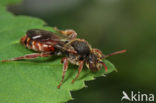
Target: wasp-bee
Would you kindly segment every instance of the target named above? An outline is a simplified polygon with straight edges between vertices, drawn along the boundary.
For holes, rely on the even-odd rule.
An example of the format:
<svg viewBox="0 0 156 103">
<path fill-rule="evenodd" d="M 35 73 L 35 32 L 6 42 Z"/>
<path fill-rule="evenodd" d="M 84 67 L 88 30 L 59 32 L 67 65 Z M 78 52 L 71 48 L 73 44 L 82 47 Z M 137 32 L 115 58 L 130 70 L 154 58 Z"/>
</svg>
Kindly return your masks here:
<svg viewBox="0 0 156 103">
<path fill-rule="evenodd" d="M 62 84 L 63 83 L 65 74 L 68 68 L 68 64 L 70 63 L 73 64 L 80 66 L 78 68 L 78 72 L 76 76 L 72 81 L 72 83 L 79 77 L 80 73 L 82 70 L 84 65 L 86 65 L 88 69 L 89 69 L 94 72 L 99 71 L 103 65 L 105 69 L 107 72 L 107 67 L 103 61 L 102 60 L 110 56 L 117 54 L 123 53 L 127 50 L 123 50 L 119 51 L 106 55 L 103 54 L 99 49 L 93 48 L 91 46 L 87 41 L 83 39 L 77 38 L 77 34 L 74 30 L 70 29 L 66 30 L 60 30 L 56 28 L 55 27 L 56 32 L 63 35 L 65 37 L 63 38 L 61 37 L 52 32 L 44 30 L 38 29 L 32 29 L 27 31 L 25 36 L 22 37 L 20 41 L 20 43 L 24 45 L 27 48 L 35 51 L 38 53 L 27 54 L 23 56 L 10 59 L 6 60 L 2 60 L 2 62 L 13 61 L 25 59 L 34 59 L 38 57 L 47 57 L 55 55 L 62 55 L 64 56 L 61 61 L 63 64 L 63 70 L 62 79 L 58 86 L 57 86 L 59 89 Z"/>
</svg>

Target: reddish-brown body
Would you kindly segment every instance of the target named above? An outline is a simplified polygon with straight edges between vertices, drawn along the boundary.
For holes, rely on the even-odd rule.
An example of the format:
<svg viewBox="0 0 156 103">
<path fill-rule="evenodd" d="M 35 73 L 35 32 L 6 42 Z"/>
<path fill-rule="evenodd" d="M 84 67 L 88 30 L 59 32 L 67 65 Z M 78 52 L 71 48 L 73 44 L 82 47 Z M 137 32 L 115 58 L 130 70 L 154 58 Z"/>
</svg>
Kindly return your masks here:
<svg viewBox="0 0 156 103">
<path fill-rule="evenodd" d="M 52 46 L 58 43 L 53 43 L 53 45 L 39 42 L 39 41 L 32 40 L 31 38 L 26 35 L 27 36 L 22 37 L 21 40 L 21 44 L 25 45 L 26 47 L 35 51 L 41 52 L 48 51 L 46 52 L 50 51 L 48 52 L 54 52 L 55 48 Z"/>
<path fill-rule="evenodd" d="M 91 71 L 95 72 L 101 69 L 102 66 L 106 67 L 105 68 L 105 70 L 107 70 L 107 66 L 105 64 L 102 60 L 110 56 L 122 53 L 124 53 L 126 50 L 119 51 L 106 55 L 103 54 L 99 49 L 93 48 L 91 46 L 86 40 L 77 38 L 77 33 L 73 30 L 60 30 L 56 29 L 57 32 L 60 33 L 66 37 L 67 38 L 63 38 L 59 37 L 52 32 L 38 29 L 33 29 L 27 31 L 26 35 L 21 38 L 20 43 L 22 44 L 29 49 L 30 49 L 39 53 L 35 53 L 26 55 L 20 57 L 14 58 L 7 60 L 1 60 L 4 62 L 8 61 L 12 61 L 26 59 L 33 59 L 39 57 L 45 57 L 55 55 L 64 55 L 64 58 L 60 61 L 64 64 L 63 66 L 63 70 L 62 79 L 58 86 L 59 89 L 62 84 L 64 79 L 65 73 L 67 71 L 69 62 L 70 63 L 73 64 L 80 66 L 78 68 L 78 72 L 76 76 L 72 81 L 72 83 L 79 77 L 80 73 L 82 70 L 84 65 L 86 65 Z"/>
</svg>

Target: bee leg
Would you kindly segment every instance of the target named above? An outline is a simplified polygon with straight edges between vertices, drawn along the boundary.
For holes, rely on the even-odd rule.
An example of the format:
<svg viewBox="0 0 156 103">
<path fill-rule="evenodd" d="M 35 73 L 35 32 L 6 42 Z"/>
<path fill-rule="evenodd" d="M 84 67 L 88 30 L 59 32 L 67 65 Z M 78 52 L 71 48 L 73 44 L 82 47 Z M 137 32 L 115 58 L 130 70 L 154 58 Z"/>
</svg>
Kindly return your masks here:
<svg viewBox="0 0 156 103">
<path fill-rule="evenodd" d="M 66 45 L 65 45 L 62 47 L 58 45 L 56 45 L 54 46 L 60 49 L 60 50 L 65 51 L 67 52 L 76 54 L 77 52 L 72 46 Z"/>
<path fill-rule="evenodd" d="M 23 56 L 10 59 L 6 60 L 2 60 L 2 62 L 14 61 L 18 60 L 29 59 L 34 59 L 38 57 L 45 57 L 50 56 L 52 55 L 48 52 L 49 53 L 38 53 L 28 54 Z"/>
<path fill-rule="evenodd" d="M 108 69 L 106 65 L 103 61 L 99 61 L 99 63 L 101 63 L 104 67 L 106 72 Z"/>
<path fill-rule="evenodd" d="M 61 61 L 64 65 L 63 66 L 63 70 L 62 79 L 58 86 L 56 87 L 59 88 L 60 88 L 64 80 L 64 77 L 66 72 L 68 68 L 68 61 L 67 57 L 64 57 Z"/>
<path fill-rule="evenodd" d="M 63 30 L 59 30 L 59 29 L 55 27 L 54 29 L 58 32 L 65 36 L 68 36 L 69 39 L 72 39 L 77 37 L 77 35 L 76 31 L 75 31 L 72 29 Z"/>
<path fill-rule="evenodd" d="M 64 46 L 63 49 L 64 50 L 70 52 L 68 53 L 72 53 L 76 54 L 78 52 L 76 51 L 75 51 L 73 47 Z"/>
<path fill-rule="evenodd" d="M 84 63 L 84 61 L 80 61 L 79 64 L 78 72 L 76 76 L 72 81 L 73 84 L 75 81 L 79 76 L 81 71 L 82 71 Z"/>
</svg>

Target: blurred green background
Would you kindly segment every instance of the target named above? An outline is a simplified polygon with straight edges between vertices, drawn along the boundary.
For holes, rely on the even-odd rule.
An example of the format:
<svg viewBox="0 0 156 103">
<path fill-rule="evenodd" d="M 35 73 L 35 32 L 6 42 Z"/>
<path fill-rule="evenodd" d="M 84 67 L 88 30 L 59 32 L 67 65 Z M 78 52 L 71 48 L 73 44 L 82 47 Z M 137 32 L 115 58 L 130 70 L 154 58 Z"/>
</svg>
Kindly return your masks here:
<svg viewBox="0 0 156 103">
<path fill-rule="evenodd" d="M 101 49 L 105 55 L 112 52 L 123 49 L 127 49 L 127 53 L 110 57 L 109 60 L 115 65 L 119 72 L 114 72 L 110 74 L 105 77 L 96 78 L 96 80 L 87 82 L 88 88 L 84 88 L 78 91 L 72 92 L 73 98 L 76 98 L 72 101 L 67 102 L 70 103 L 121 103 L 122 91 L 126 91 L 128 94 L 132 91 L 136 92 L 147 93 L 147 94 L 152 93 L 156 95 L 156 38 L 156 0 L 24 0 L 22 3 L 14 6 L 13 5 L 8 8 L 10 11 L 17 15 L 25 15 L 29 16 L 38 17 L 46 21 L 48 26 L 55 26 L 61 29 L 74 29 L 79 35 L 78 37 L 86 39 L 92 46 Z"/>
</svg>

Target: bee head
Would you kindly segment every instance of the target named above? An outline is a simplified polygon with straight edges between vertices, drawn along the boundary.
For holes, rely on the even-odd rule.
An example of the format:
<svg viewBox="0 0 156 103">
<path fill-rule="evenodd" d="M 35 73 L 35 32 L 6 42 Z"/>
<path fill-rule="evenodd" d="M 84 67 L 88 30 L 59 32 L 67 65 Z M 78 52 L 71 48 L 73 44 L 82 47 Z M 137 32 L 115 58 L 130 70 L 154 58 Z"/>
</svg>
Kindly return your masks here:
<svg viewBox="0 0 156 103">
<path fill-rule="evenodd" d="M 100 70 L 103 65 L 105 68 L 106 71 L 107 69 L 107 68 L 103 61 L 101 60 L 104 59 L 104 55 L 102 53 L 99 49 L 93 48 L 87 58 L 86 66 L 92 71 L 94 72 Z"/>
</svg>

